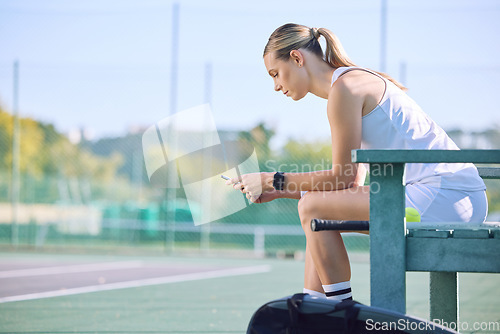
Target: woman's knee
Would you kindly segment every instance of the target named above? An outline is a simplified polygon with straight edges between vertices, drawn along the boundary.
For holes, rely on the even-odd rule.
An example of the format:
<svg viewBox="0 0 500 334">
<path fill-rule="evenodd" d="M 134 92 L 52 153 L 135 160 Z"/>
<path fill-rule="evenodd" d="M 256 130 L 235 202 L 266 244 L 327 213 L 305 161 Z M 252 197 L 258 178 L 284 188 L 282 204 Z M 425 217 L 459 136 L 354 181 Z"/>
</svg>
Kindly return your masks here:
<svg viewBox="0 0 500 334">
<path fill-rule="evenodd" d="M 312 217 L 317 213 L 317 209 L 316 202 L 312 193 L 308 192 L 302 196 L 298 203 L 298 210 L 299 216 L 303 225 L 309 223 L 312 218 L 316 218 L 317 217 Z"/>
</svg>

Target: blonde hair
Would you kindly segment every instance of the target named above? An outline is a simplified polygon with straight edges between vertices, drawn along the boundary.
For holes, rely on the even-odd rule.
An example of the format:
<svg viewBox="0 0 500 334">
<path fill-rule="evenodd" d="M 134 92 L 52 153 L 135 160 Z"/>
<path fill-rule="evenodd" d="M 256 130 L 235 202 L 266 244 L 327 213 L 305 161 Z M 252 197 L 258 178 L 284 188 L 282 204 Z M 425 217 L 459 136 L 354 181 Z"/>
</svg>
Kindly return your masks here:
<svg viewBox="0 0 500 334">
<path fill-rule="evenodd" d="M 264 49 L 263 57 L 269 53 L 274 52 L 277 58 L 286 61 L 290 58 L 290 52 L 293 50 L 305 49 L 313 53 L 322 59 L 333 68 L 357 66 L 348 56 L 336 35 L 329 30 L 324 28 L 310 28 L 306 26 L 297 24 L 289 23 L 277 28 L 271 35 Z M 384 73 L 373 71 L 392 82 L 401 89 L 405 91 L 408 90 L 403 85 L 388 75 Z M 321 35 L 326 39 L 326 49 L 324 53 L 319 42 Z"/>
</svg>

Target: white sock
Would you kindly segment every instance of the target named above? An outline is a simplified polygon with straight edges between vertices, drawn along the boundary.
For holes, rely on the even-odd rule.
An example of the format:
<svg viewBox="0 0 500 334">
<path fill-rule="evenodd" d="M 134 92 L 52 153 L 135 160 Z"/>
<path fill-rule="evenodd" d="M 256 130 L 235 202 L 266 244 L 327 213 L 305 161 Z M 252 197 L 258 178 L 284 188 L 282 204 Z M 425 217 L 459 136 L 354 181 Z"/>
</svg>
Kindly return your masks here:
<svg viewBox="0 0 500 334">
<path fill-rule="evenodd" d="M 316 297 L 326 299 L 326 295 L 323 293 L 317 291 L 304 288 L 303 289 L 303 293 L 306 293 L 314 297 Z"/>
<path fill-rule="evenodd" d="M 351 299 L 352 301 L 352 293 L 350 283 L 350 281 L 344 281 L 346 282 L 342 282 L 328 285 L 323 285 L 323 288 L 325 292 L 326 298 L 332 300 L 341 300 L 339 301 Z"/>
</svg>

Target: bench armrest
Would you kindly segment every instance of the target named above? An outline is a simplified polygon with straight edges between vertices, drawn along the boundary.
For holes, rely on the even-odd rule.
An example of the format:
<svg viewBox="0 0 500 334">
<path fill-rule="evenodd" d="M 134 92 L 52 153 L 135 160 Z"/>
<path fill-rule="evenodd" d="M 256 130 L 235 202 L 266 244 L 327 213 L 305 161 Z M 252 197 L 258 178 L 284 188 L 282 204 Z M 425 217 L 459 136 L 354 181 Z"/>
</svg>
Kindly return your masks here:
<svg viewBox="0 0 500 334">
<path fill-rule="evenodd" d="M 389 149 L 375 150 L 352 150 L 352 161 L 358 163 L 487 163 L 500 164 L 500 150 L 426 150 L 393 150 Z"/>
</svg>

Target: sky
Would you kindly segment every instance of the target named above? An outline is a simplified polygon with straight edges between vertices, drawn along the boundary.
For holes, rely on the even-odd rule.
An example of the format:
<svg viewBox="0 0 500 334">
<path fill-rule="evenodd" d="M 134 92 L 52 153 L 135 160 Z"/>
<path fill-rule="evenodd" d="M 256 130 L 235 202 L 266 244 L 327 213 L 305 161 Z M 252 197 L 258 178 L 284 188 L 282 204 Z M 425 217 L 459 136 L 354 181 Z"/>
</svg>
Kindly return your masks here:
<svg viewBox="0 0 500 334">
<path fill-rule="evenodd" d="M 84 129 L 94 139 L 110 136 L 121 136 L 135 128 L 145 128 L 169 116 L 171 112 L 171 76 L 173 20 L 173 1 L 147 0 L 87 0 L 77 1 L 55 0 L 0 0 L 0 106 L 11 113 L 13 108 L 13 63 L 19 61 L 19 114 L 52 124 L 64 134 L 76 129 Z M 217 0 L 212 1 L 188 0 L 179 2 L 179 23 L 177 112 L 209 101 L 219 130 L 247 130 L 263 121 L 277 132 L 272 146 L 279 147 L 288 139 L 312 141 L 329 139 L 329 130 L 326 114 L 326 101 L 310 94 L 300 101 L 296 102 L 273 90 L 273 83 L 264 66 L 262 52 L 270 34 L 280 25 L 290 22 L 330 29 L 338 36 L 351 59 L 358 65 L 376 70 L 381 68 L 381 0 L 326 1 L 322 0 L 273 2 L 267 0 L 241 1 Z M 500 127 L 500 109 L 496 98 L 500 89 L 500 0 L 411 0 L 405 1 L 387 0 L 387 27 L 386 72 L 407 85 L 411 97 L 444 129 L 461 128 L 467 132 Z"/>
</svg>

